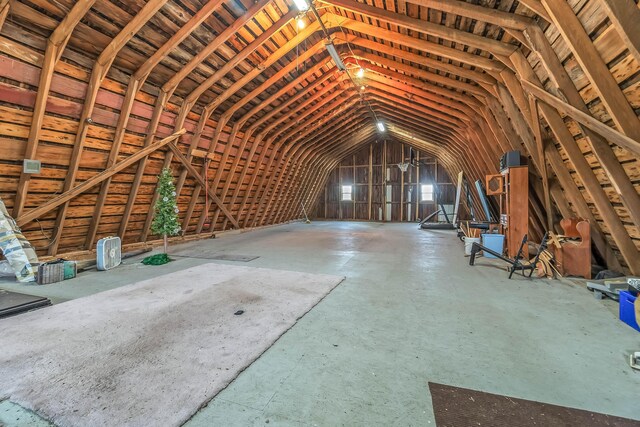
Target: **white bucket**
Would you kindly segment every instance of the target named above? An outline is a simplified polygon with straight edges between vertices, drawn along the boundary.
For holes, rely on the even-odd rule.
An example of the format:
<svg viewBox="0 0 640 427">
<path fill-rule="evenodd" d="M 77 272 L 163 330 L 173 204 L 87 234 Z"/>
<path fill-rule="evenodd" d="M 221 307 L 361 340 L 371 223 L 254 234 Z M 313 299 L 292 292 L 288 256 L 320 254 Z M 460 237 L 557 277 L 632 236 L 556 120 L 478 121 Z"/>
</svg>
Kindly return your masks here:
<svg viewBox="0 0 640 427">
<path fill-rule="evenodd" d="M 480 238 L 476 238 L 464 237 L 465 249 L 465 256 L 470 256 L 471 254 L 472 247 L 473 243 L 480 243 L 481 239 Z"/>
</svg>

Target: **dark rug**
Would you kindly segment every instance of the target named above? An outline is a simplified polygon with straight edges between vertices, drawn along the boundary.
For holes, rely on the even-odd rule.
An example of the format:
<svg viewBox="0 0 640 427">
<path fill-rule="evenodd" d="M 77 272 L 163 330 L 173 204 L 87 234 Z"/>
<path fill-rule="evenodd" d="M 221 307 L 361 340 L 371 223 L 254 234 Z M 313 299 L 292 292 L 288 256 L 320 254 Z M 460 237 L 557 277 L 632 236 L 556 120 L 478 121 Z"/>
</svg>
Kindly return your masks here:
<svg viewBox="0 0 640 427">
<path fill-rule="evenodd" d="M 248 262 L 256 259 L 260 256 L 243 255 L 233 254 L 210 254 L 206 252 L 200 252 L 196 253 L 187 251 L 178 251 L 175 253 L 168 254 L 172 257 L 197 258 L 195 259 L 221 260 L 225 261 Z"/>
<path fill-rule="evenodd" d="M 588 411 L 499 395 L 429 382 L 435 417 L 437 427 L 457 427 L 480 426 L 503 427 L 528 426 L 561 427 L 573 426 L 588 427 L 604 427 L 608 426 L 623 427 L 640 427 L 640 421 L 622 418 Z"/>
<path fill-rule="evenodd" d="M 24 312 L 51 305 L 51 301 L 47 298 L 14 292 L 0 289 L 0 318 L 11 316 Z"/>
</svg>

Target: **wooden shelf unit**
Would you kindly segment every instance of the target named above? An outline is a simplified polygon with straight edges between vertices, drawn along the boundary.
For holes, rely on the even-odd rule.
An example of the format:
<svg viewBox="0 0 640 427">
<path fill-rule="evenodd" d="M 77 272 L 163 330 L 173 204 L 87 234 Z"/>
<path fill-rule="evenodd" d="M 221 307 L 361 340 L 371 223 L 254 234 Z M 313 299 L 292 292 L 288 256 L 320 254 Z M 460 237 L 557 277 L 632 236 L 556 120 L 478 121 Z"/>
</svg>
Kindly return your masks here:
<svg viewBox="0 0 640 427">
<path fill-rule="evenodd" d="M 505 244 L 507 256 L 512 257 L 516 255 L 521 243 L 523 236 L 528 233 L 529 210 L 528 183 L 528 166 L 518 166 L 516 167 L 510 167 L 501 172 L 504 178 L 504 194 L 500 196 L 500 222 L 502 226 L 505 237 Z M 528 260 L 528 248 L 526 244 L 523 249 L 523 256 Z"/>
</svg>

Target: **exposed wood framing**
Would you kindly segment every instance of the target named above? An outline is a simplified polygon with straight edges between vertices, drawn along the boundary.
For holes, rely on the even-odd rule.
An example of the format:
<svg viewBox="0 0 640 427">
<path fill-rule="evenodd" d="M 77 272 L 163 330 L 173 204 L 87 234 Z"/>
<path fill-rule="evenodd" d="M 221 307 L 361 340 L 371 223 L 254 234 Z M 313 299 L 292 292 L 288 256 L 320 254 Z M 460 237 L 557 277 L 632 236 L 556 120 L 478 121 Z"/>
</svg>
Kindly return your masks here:
<svg viewBox="0 0 640 427">
<path fill-rule="evenodd" d="M 94 4 L 96 0 L 82 0 L 77 2 L 71 10 L 57 27 L 48 39 L 41 69 L 38 89 L 29 132 L 24 154 L 24 159 L 34 159 L 36 155 L 44 116 L 54 70 L 66 46 L 72 32 L 80 20 Z M 27 196 L 31 174 L 22 173 L 19 180 L 13 212 L 14 217 L 20 217 Z M 3 11 L 8 10 L 9 2 L 3 7 Z"/>
<path fill-rule="evenodd" d="M 401 162 L 408 146 L 455 176 L 461 171 L 470 182 L 496 172 L 502 152 L 517 149 L 530 158 L 530 238 L 539 239 L 546 229 L 556 229 L 559 216 L 582 216 L 591 223 L 594 253 L 613 269 L 639 273 L 640 223 L 640 155 L 639 85 L 635 76 L 640 72 L 639 33 L 635 28 L 640 10 L 633 0 L 586 0 L 575 4 L 561 0 L 528 0 L 480 3 L 458 0 L 409 0 L 397 3 L 323 0 L 319 20 L 309 13 L 304 30 L 295 29 L 296 9 L 289 4 L 264 0 L 229 4 L 223 0 L 193 1 L 150 0 L 142 4 L 128 0 L 105 4 L 88 0 L 57 4 L 0 1 L 0 99 L 3 176 L 0 192 L 40 252 L 58 253 L 92 248 L 99 237 L 116 233 L 128 243 L 149 241 L 157 175 L 163 166 L 177 171 L 177 190 L 184 236 L 207 236 L 226 229 L 260 226 L 300 218 L 301 211 L 330 214 L 336 170 L 342 166 L 345 181 L 366 180 L 351 203 L 341 203 L 345 219 L 377 220 L 380 205 L 387 220 L 422 216 L 417 187 L 426 176 L 426 165 L 399 176 L 393 166 L 394 186 L 404 189 L 389 200 L 393 218 L 388 218 L 385 197 L 386 166 Z M 338 71 L 325 48 L 323 26 L 329 29 L 333 42 L 347 67 L 366 69 L 363 79 Z M 22 174 L 21 163 L 24 158 L 42 159 L 42 175 Z M 181 138 L 157 153 L 156 140 L 185 128 Z M 383 120 L 387 129 L 383 136 L 376 131 L 375 120 Z M 413 188 L 411 207 L 406 201 L 406 189 Z M 23 222 L 36 212 L 39 223 Z"/>
<path fill-rule="evenodd" d="M 166 138 L 163 139 L 143 149 L 106 169 L 102 172 L 54 198 L 38 208 L 28 211 L 16 220 L 17 225 L 22 225 L 38 218 L 86 191 L 99 184 L 110 177 L 130 166 L 142 158 L 163 147 L 186 132 L 184 129 Z"/>
</svg>

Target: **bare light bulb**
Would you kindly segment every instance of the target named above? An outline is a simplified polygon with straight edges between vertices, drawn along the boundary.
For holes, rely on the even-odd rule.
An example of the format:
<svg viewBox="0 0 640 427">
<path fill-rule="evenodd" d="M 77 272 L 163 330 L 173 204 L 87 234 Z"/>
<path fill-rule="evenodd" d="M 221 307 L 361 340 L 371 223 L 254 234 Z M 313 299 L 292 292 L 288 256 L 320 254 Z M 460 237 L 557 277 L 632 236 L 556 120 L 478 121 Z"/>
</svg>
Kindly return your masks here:
<svg viewBox="0 0 640 427">
<path fill-rule="evenodd" d="M 300 30 L 304 29 L 306 25 L 304 20 L 302 18 L 298 18 L 296 21 L 297 25 L 297 28 Z"/>
<path fill-rule="evenodd" d="M 309 9 L 309 5 L 306 0 L 294 0 L 293 2 L 299 11 L 305 11 Z"/>
<path fill-rule="evenodd" d="M 359 78 L 363 78 L 365 73 L 364 69 L 363 68 L 359 68 L 357 72 L 356 73 L 356 77 Z"/>
</svg>

